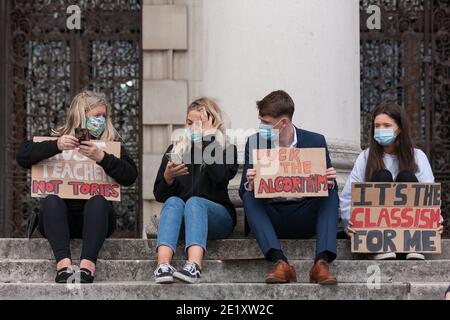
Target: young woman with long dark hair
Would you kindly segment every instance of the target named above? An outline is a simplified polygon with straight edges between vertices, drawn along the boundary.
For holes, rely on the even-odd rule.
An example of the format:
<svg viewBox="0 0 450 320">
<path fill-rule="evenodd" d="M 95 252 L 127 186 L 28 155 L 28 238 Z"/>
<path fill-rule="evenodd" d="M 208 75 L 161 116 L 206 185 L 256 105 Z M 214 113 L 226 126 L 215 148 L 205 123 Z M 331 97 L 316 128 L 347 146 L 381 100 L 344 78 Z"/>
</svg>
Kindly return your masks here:
<svg viewBox="0 0 450 320">
<path fill-rule="evenodd" d="M 351 196 L 351 187 L 353 182 L 361 182 L 365 181 L 376 182 L 411 182 L 434 183 L 434 176 L 429 162 L 426 155 L 422 150 L 415 148 L 406 111 L 396 103 L 386 102 L 378 106 L 375 110 L 372 116 L 372 126 L 370 134 L 369 148 L 361 153 L 357 159 L 352 171 L 348 178 L 343 191 L 340 196 L 341 217 L 347 234 L 353 232 L 350 220 Z M 388 259 L 397 259 L 396 252 L 389 252 L 375 255 L 375 259 L 381 260 Z M 410 253 L 405 257 L 410 260 L 421 260 L 425 259 L 424 255 L 416 253 Z M 442 234 L 443 227 L 439 229 Z M 441 224 L 443 220 L 441 217 Z"/>
</svg>

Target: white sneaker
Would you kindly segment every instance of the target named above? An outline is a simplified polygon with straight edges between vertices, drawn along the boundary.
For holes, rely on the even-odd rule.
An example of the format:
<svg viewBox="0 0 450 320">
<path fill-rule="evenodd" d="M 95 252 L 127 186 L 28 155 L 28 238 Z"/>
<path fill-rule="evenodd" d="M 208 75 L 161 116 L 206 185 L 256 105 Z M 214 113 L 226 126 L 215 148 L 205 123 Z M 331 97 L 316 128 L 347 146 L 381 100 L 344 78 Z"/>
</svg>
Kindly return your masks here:
<svg viewBox="0 0 450 320">
<path fill-rule="evenodd" d="M 423 254 L 417 253 L 408 253 L 406 257 L 407 260 L 425 260 L 425 256 Z"/>
<path fill-rule="evenodd" d="M 390 252 L 386 253 L 382 253 L 374 255 L 373 258 L 375 260 L 393 260 L 397 257 L 395 252 Z"/>
<path fill-rule="evenodd" d="M 169 284 L 174 282 L 173 274 L 177 271 L 176 270 L 175 268 L 169 264 L 160 264 L 156 269 L 154 273 L 155 281 L 158 284 Z"/>
<path fill-rule="evenodd" d="M 196 263 L 187 261 L 189 262 L 186 262 L 183 268 L 179 271 L 174 272 L 173 277 L 184 282 L 191 284 L 197 283 L 201 276 L 201 270 L 199 266 Z"/>
</svg>

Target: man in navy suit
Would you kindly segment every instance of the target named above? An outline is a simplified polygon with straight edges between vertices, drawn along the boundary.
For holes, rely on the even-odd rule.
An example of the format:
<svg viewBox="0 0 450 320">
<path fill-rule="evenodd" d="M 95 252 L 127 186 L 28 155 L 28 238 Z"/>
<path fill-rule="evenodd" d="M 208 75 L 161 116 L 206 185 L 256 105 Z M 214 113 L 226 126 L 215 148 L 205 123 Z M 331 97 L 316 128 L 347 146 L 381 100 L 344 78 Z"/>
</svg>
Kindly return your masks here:
<svg viewBox="0 0 450 320">
<path fill-rule="evenodd" d="M 275 91 L 257 103 L 261 123 L 258 134 L 250 137 L 247 142 L 245 150 L 245 163 L 239 192 L 243 202 L 247 222 L 267 260 L 276 263 L 275 269 L 266 276 L 266 283 L 288 283 L 297 281 L 296 273 L 294 267 L 290 265 L 282 250 L 279 239 L 308 239 L 317 236 L 315 261 L 310 273 L 310 279 L 311 283 L 328 284 L 337 284 L 336 277 L 329 271 L 329 264 L 336 258 L 338 211 L 339 201 L 336 180 L 336 171 L 332 166 L 325 138 L 319 134 L 296 128 L 292 122 L 295 107 L 292 99 L 285 91 Z M 254 180 L 256 171 L 253 167 L 252 155 L 254 149 L 270 149 L 277 146 L 296 148 L 326 148 L 327 175 L 329 187 L 329 197 L 297 198 L 257 199 L 254 195 Z"/>
</svg>

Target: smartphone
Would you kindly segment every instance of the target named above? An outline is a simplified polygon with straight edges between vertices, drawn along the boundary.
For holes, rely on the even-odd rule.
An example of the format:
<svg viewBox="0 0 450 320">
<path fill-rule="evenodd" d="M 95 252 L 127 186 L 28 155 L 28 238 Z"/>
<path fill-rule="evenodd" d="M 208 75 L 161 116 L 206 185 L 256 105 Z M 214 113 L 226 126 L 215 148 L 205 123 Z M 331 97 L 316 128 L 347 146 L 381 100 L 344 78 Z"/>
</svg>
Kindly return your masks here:
<svg viewBox="0 0 450 320">
<path fill-rule="evenodd" d="M 90 141 L 90 134 L 88 129 L 84 128 L 75 128 L 75 136 L 79 141 L 80 143 L 84 141 Z"/>
<path fill-rule="evenodd" d="M 182 158 L 179 154 L 175 153 L 166 153 L 166 158 L 170 161 L 172 161 L 175 165 L 179 165 L 184 163 L 183 159 Z"/>
</svg>

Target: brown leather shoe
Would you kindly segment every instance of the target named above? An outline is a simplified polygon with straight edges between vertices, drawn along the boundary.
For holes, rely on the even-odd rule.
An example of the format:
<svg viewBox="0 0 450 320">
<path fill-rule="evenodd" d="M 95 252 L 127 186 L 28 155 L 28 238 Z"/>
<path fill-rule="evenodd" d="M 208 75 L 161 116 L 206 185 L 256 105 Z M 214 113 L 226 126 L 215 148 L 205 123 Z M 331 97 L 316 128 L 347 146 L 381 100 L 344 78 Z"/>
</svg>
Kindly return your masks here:
<svg viewBox="0 0 450 320">
<path fill-rule="evenodd" d="M 323 285 L 333 285 L 337 284 L 337 281 L 336 276 L 331 273 L 329 269 L 329 263 L 323 260 L 318 260 L 314 265 L 310 271 L 310 282 L 313 283 L 317 283 Z"/>
<path fill-rule="evenodd" d="M 297 282 L 297 278 L 295 268 L 284 261 L 280 260 L 276 263 L 276 266 L 274 270 L 266 275 L 266 283 L 272 283 L 270 284 L 279 283 L 286 283 Z"/>
</svg>

